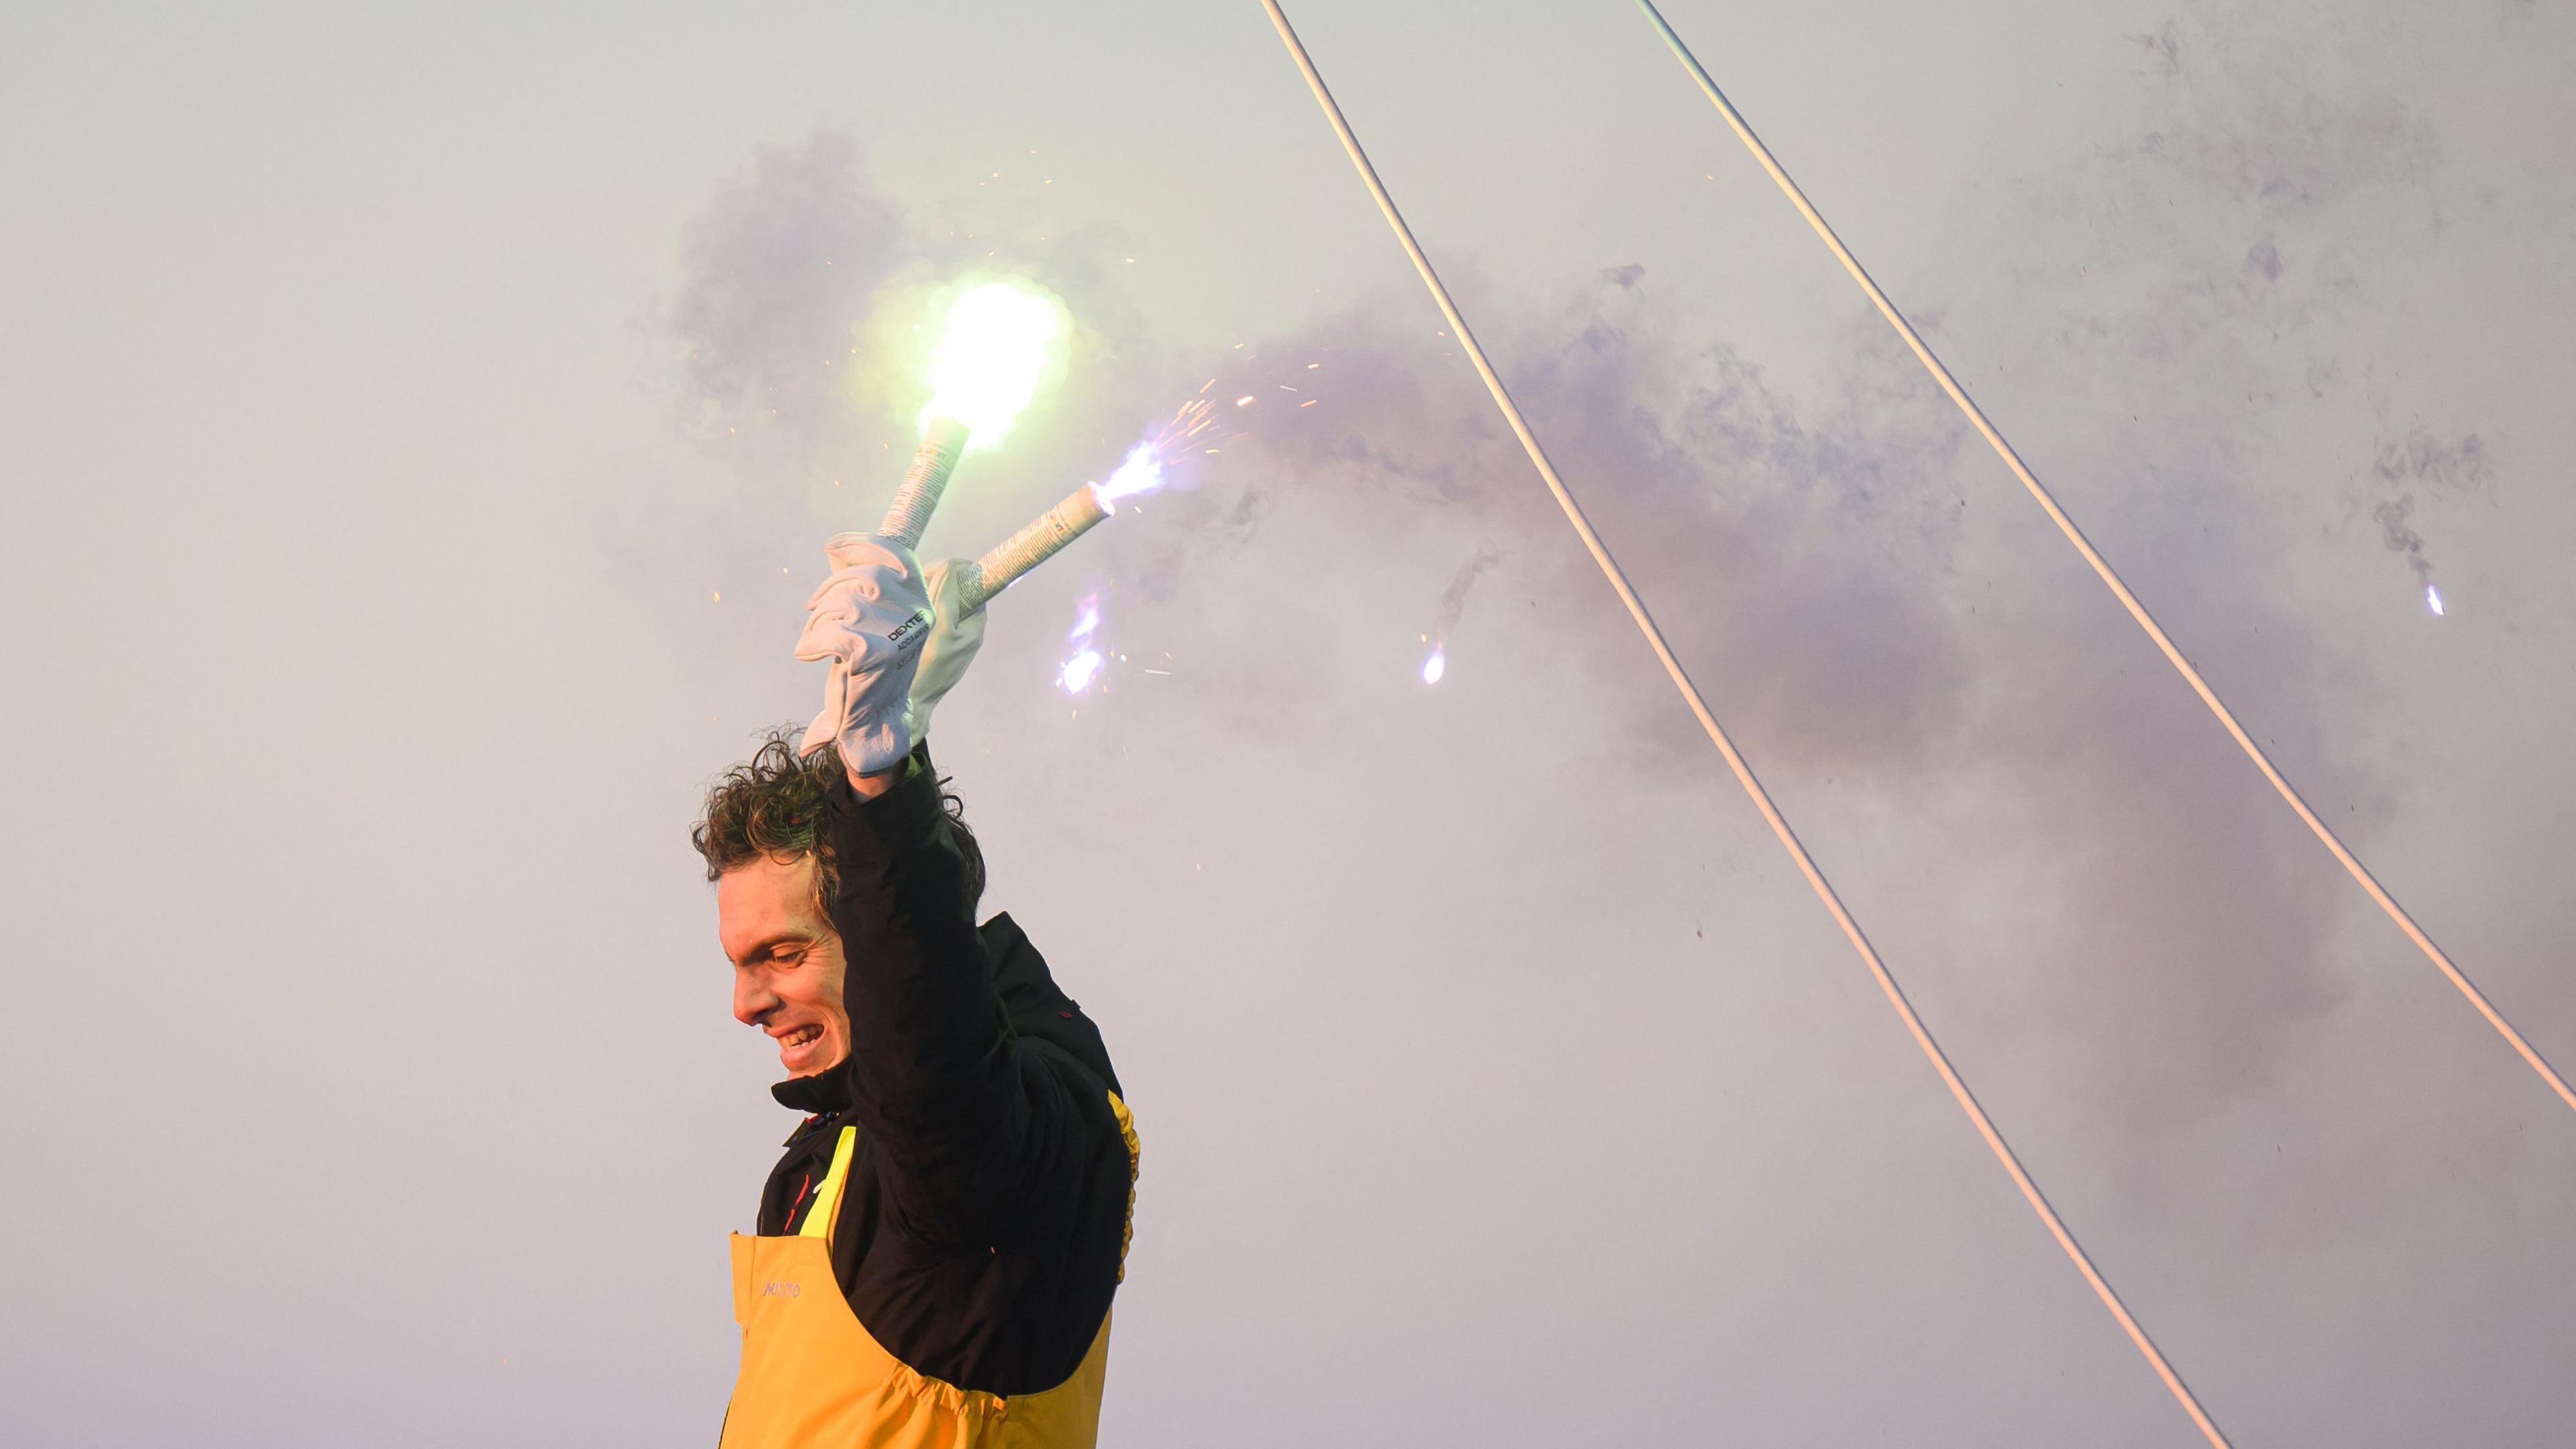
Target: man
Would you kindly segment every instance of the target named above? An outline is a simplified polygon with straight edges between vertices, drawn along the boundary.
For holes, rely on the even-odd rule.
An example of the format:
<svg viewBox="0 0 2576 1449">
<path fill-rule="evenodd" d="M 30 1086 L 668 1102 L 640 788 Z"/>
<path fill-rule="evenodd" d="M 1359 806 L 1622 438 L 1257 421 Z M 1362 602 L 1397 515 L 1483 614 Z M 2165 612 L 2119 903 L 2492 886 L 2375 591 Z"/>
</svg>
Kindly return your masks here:
<svg viewBox="0 0 2576 1449">
<path fill-rule="evenodd" d="M 774 1038 L 788 1079 L 771 1089 L 782 1104 L 806 1114 L 761 1195 L 757 1236 L 733 1236 L 734 1306 L 745 1342 L 721 1440 L 724 1449 L 1010 1449 L 1093 1445 L 1105 1372 L 1111 1298 L 1122 1276 L 1137 1145 L 1102 1039 L 1007 914 L 975 926 L 983 857 L 921 744 L 931 711 L 980 644 L 982 615 L 962 616 L 954 575 L 886 537 L 841 534 L 827 546 L 835 571 L 811 599 L 798 657 L 830 663 L 824 709 L 798 746 L 782 731 L 715 785 L 693 839 L 716 886 L 721 943 L 734 968 L 734 1016 Z"/>
</svg>

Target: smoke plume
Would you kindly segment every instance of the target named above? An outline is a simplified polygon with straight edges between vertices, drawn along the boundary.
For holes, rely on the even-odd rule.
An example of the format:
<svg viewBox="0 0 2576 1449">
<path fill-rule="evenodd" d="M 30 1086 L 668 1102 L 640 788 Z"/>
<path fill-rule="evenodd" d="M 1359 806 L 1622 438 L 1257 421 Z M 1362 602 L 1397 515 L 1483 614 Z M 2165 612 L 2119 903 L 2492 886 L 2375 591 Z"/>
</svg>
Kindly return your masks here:
<svg viewBox="0 0 2576 1449">
<path fill-rule="evenodd" d="M 2349 989 L 2330 951 L 2342 881 L 2035 513 L 1879 320 L 1855 305 L 1833 324 L 1843 361 L 1792 382 L 1721 337 L 1687 335 L 1645 299 L 1645 269 L 1624 263 L 1551 306 L 1490 295 L 1465 267 L 1452 280 L 1541 438 L 1722 717 L 1794 812 L 1808 812 L 1828 871 L 1874 850 L 1941 862 L 1937 880 L 1854 873 L 1849 894 L 1891 956 L 2011 1050 L 1991 1074 L 2030 1094 L 2071 1093 L 2143 1143 L 2189 1130 L 2266 1088 Z M 2332 502 L 2290 488 L 2289 423 L 2344 439 L 2405 435 L 2368 466 L 2385 487 L 2464 488 L 2485 478 L 2485 445 L 2391 425 L 2395 404 L 2358 386 L 2351 349 L 2371 283 L 2355 255 L 2409 256 L 2440 206 L 2438 139 L 2383 86 L 2302 63 L 2303 35 L 2244 10 L 2196 8 L 2141 39 L 2140 108 L 2123 133 L 2026 177 L 1908 263 L 1914 313 L 2005 415 L 2022 386 L 2046 385 L 2050 410 L 2023 433 L 2024 450 L 2226 692 L 2259 692 L 2275 754 L 2326 803 L 2372 797 L 2368 772 L 2318 731 L 2359 684 L 2308 632 L 2277 584 Z M 1443 639 L 1486 574 L 1527 604 L 1505 629 L 1587 662 L 1606 715 L 1587 740 L 1611 779 L 1705 778 L 1715 765 L 1476 381 L 1414 297 L 1366 298 L 1293 333 L 1171 359 L 1129 348 L 1066 416 L 1144 419 L 1211 388 L 1232 431 L 1179 468 L 1180 489 L 1085 555 L 1142 601 L 1123 615 L 1131 651 L 1198 661 L 1166 688 L 1220 728 L 1279 732 L 1335 705 L 1316 684 L 1419 600 L 1421 561 L 1483 539 L 1440 596 Z M 761 159 L 693 228 L 676 326 L 691 405 L 828 412 L 834 326 L 875 286 L 940 261 L 944 250 L 864 191 L 849 142 L 822 137 Z M 1058 246 L 1034 272 L 1088 319 L 1128 315 L 1108 270 Z M 1085 477 L 1130 439 L 1068 424 L 1031 452 L 1039 467 Z M 2406 491 L 2375 508 L 2386 544 L 2429 573 Z M 1006 225 L 974 245 L 1026 242 Z"/>
<path fill-rule="evenodd" d="M 1482 544 L 1453 577 L 1442 594 L 1439 610 L 1430 633 L 1434 644 L 1445 644 L 1463 616 L 1468 597 L 1477 579 L 1484 573 L 1502 562 L 1502 553 L 1490 544 Z"/>
<path fill-rule="evenodd" d="M 2373 506 L 2372 519 L 2381 526 L 2383 543 L 2391 551 L 2404 555 L 2419 588 L 2430 584 L 2434 568 L 2424 551 L 2425 539 L 2413 524 L 2415 499 L 2412 487 L 2422 487 L 2433 497 L 2481 489 L 2489 482 L 2487 449 L 2479 434 L 2469 433 L 2453 441 L 2446 441 L 2418 429 L 2401 442 L 2382 442 L 2370 471 L 2382 490 L 2402 489 Z"/>
</svg>

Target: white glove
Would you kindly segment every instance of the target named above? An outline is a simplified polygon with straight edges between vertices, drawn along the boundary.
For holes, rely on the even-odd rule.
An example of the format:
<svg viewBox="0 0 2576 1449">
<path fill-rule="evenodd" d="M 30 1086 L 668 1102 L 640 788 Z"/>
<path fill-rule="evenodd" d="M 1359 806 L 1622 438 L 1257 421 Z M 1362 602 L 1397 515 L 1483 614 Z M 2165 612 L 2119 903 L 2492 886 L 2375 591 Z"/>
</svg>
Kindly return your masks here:
<svg viewBox="0 0 2576 1449">
<path fill-rule="evenodd" d="M 963 588 L 967 580 L 978 577 L 968 561 L 952 559 L 931 562 L 923 567 L 924 583 L 936 618 L 921 651 L 909 695 L 910 738 L 917 742 L 927 737 L 932 712 L 943 697 L 959 681 L 983 642 L 986 614 L 981 608 L 970 614 L 964 612 Z"/>
<path fill-rule="evenodd" d="M 917 560 L 900 539 L 844 532 L 827 541 L 826 552 L 835 570 L 807 601 L 808 619 L 794 652 L 801 661 L 832 661 L 823 704 L 800 746 L 808 754 L 827 742 L 837 742 L 845 767 L 857 775 L 880 774 L 901 764 L 913 745 L 908 699 L 925 642 L 935 622 Z"/>
</svg>

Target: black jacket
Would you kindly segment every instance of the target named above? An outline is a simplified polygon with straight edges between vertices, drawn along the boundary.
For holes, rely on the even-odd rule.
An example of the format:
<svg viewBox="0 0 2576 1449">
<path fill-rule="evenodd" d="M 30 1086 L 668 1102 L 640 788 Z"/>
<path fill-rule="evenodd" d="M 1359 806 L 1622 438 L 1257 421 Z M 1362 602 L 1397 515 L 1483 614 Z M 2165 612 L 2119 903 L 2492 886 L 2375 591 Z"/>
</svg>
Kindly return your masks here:
<svg viewBox="0 0 2576 1449">
<path fill-rule="evenodd" d="M 1120 1276 L 1134 1165 L 1109 1095 L 1119 1088 L 1098 1030 L 1055 985 L 1042 958 L 1007 914 L 975 927 L 965 860 L 952 842 L 927 755 L 916 753 L 901 784 L 866 802 L 835 781 L 828 832 L 840 879 L 830 915 L 844 943 L 851 1054 L 838 1068 L 772 1088 L 780 1103 L 812 1114 L 791 1137 L 762 1194 L 760 1233 L 795 1233 L 845 1124 L 859 1128 L 832 1249 L 835 1274 L 855 1316 L 881 1346 L 921 1374 L 967 1389 L 1013 1395 L 1053 1388 L 1077 1368 L 1106 1314 Z"/>
</svg>

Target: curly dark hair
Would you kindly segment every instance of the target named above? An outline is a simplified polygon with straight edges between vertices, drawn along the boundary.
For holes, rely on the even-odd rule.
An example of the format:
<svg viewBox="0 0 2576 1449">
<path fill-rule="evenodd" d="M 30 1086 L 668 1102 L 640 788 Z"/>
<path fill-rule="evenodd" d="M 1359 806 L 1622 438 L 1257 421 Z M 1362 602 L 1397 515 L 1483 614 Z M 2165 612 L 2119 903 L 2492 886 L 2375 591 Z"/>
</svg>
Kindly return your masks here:
<svg viewBox="0 0 2576 1449">
<path fill-rule="evenodd" d="M 816 859 L 816 905 L 827 915 L 838 884 L 837 866 L 830 847 L 831 783 L 844 773 L 837 747 L 829 742 L 809 754 L 799 754 L 800 728 L 784 724 L 767 732 L 751 759 L 732 767 L 710 788 L 700 820 L 691 832 L 691 843 L 705 861 L 709 881 L 763 856 L 784 860 L 810 855 Z M 966 864 L 969 904 L 980 900 L 986 881 L 985 863 L 973 831 L 965 824 L 961 799 L 948 790 L 948 777 L 938 779 L 947 833 Z"/>
</svg>

